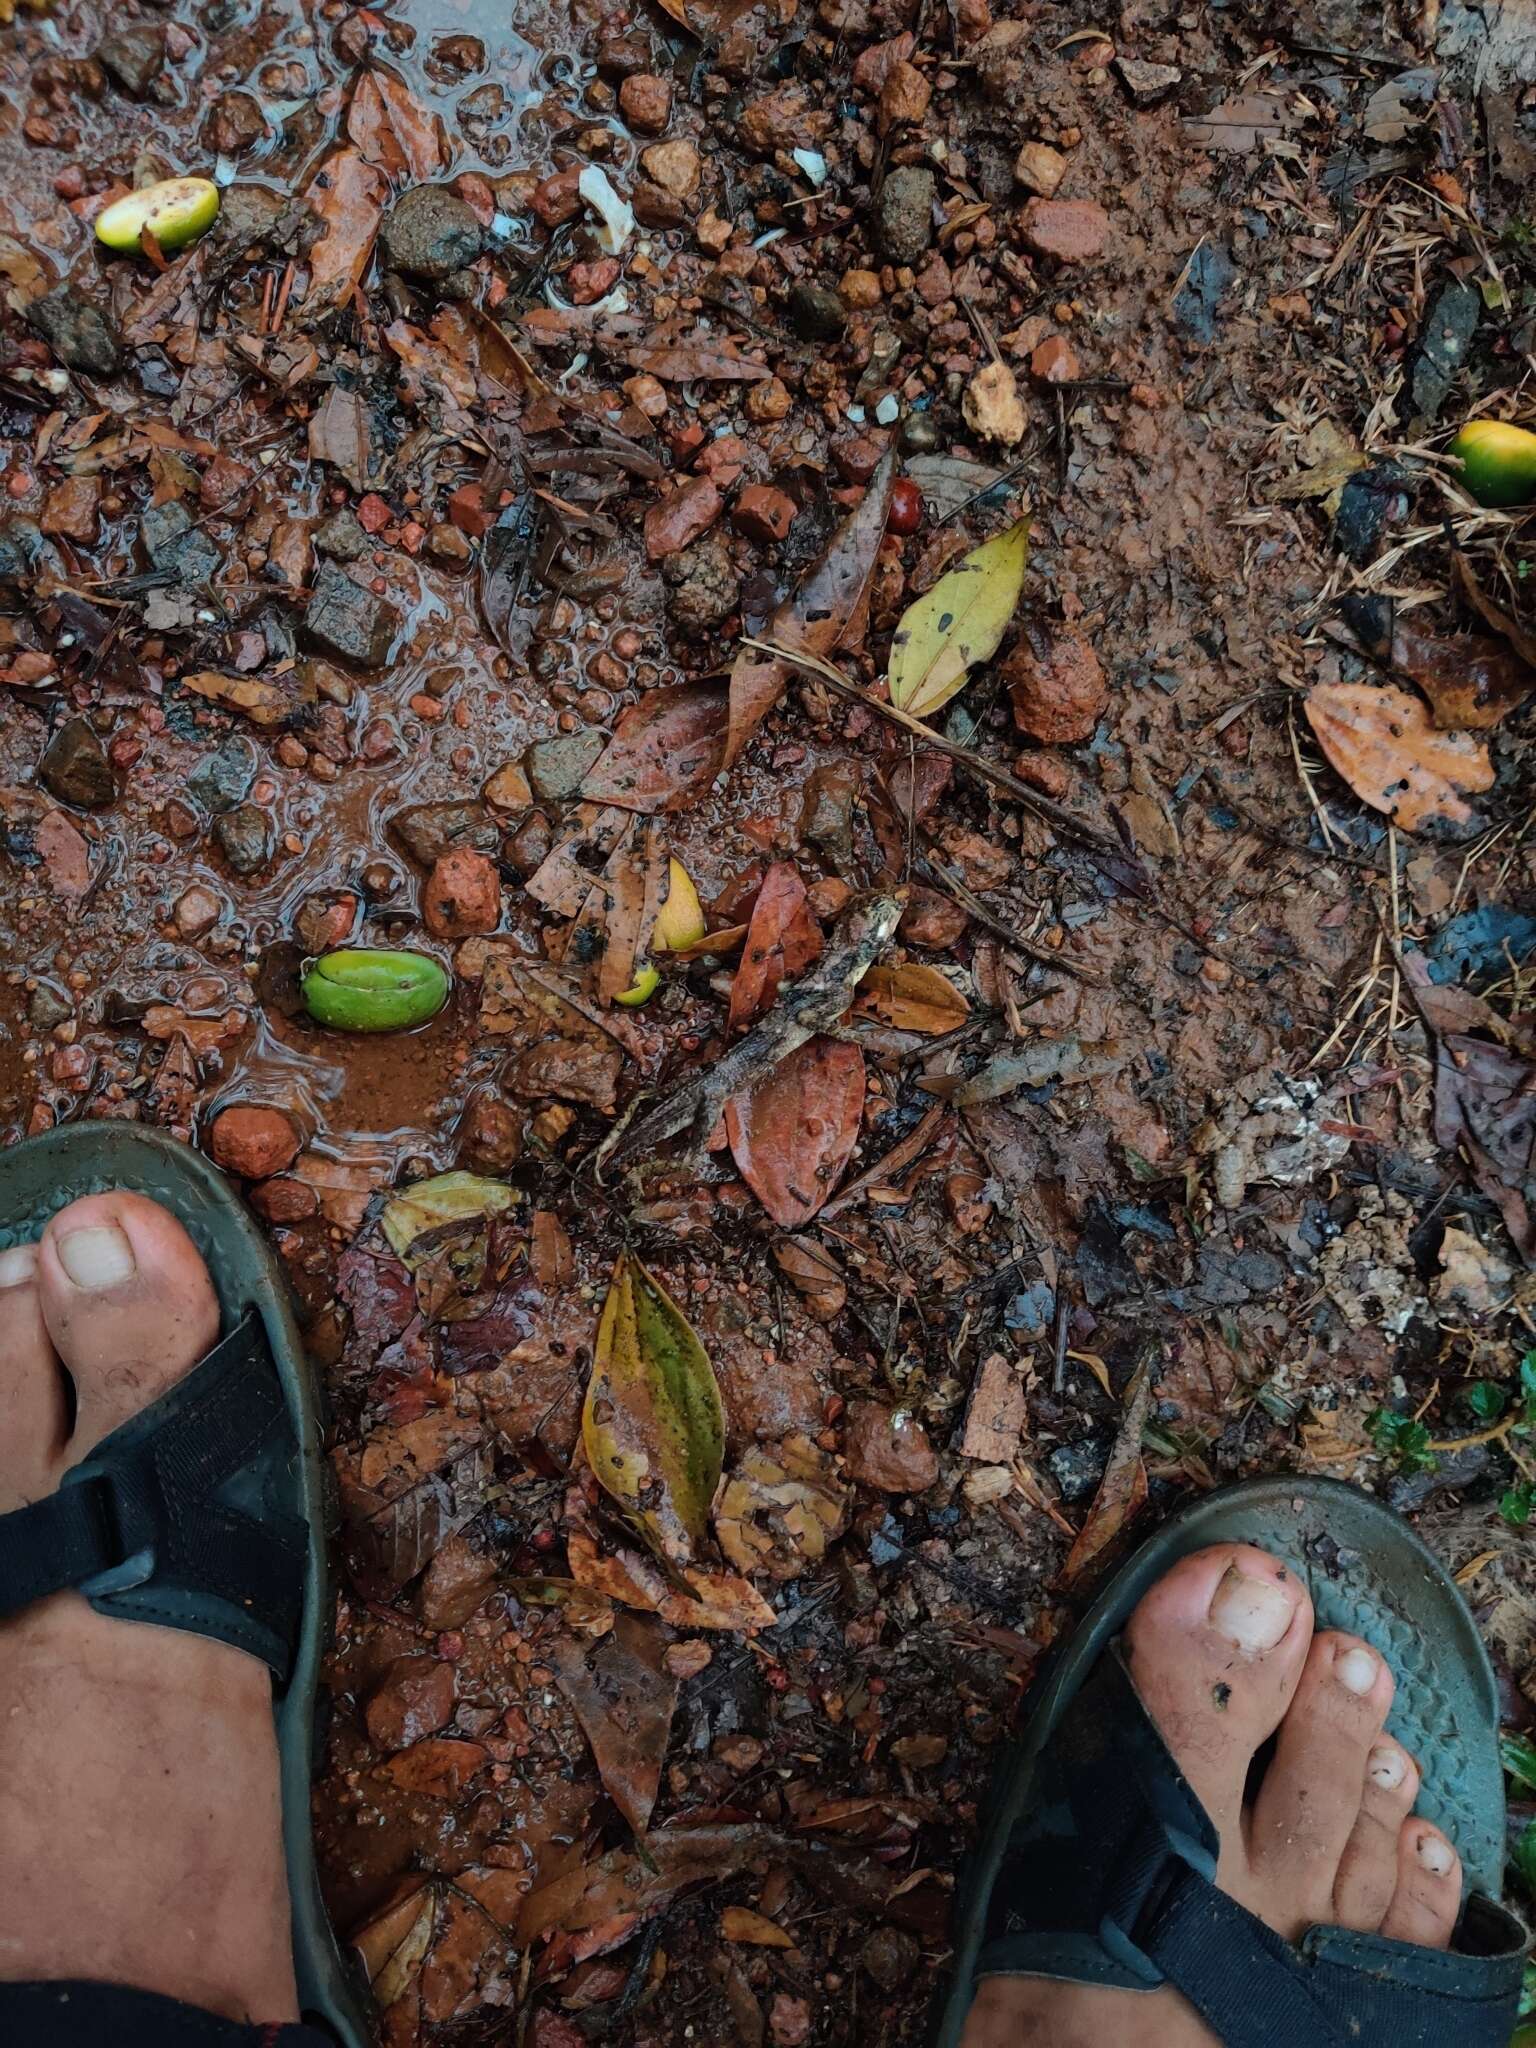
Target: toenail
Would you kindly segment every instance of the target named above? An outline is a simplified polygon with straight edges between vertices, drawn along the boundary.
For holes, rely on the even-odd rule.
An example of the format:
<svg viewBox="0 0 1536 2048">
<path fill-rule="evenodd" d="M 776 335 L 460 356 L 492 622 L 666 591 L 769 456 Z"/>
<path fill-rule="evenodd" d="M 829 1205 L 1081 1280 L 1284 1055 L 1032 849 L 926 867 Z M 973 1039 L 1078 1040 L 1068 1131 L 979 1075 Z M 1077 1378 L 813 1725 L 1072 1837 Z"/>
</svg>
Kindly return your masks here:
<svg viewBox="0 0 1536 2048">
<path fill-rule="evenodd" d="M 1369 1693 L 1375 1683 L 1379 1667 L 1377 1658 L 1370 1650 L 1358 1646 L 1350 1649 L 1337 1658 L 1334 1665 L 1335 1675 L 1348 1691 L 1361 1696 Z"/>
<path fill-rule="evenodd" d="M 69 1279 L 82 1290 L 101 1290 L 113 1287 L 133 1277 L 136 1269 L 132 1247 L 126 1235 L 113 1225 L 79 1228 L 62 1238 L 57 1247 L 60 1260 Z"/>
<path fill-rule="evenodd" d="M 1293 1601 L 1279 1585 L 1243 1573 L 1231 1565 L 1223 1576 L 1211 1600 L 1208 1615 L 1209 1624 L 1236 1647 L 1251 1654 L 1276 1648 L 1289 1629 L 1295 1612 Z"/>
<path fill-rule="evenodd" d="M 1402 1751 L 1392 1745 L 1382 1744 L 1372 1749 L 1368 1758 L 1367 1773 L 1372 1783 L 1384 1790 L 1397 1790 L 1403 1783 L 1407 1774 L 1407 1761 Z"/>
<path fill-rule="evenodd" d="M 1454 1852 L 1444 1840 L 1436 1836 L 1426 1835 L 1420 1838 L 1417 1849 L 1418 1858 L 1425 1869 L 1435 1876 L 1446 1876 L 1453 1867 L 1455 1860 Z"/>
<path fill-rule="evenodd" d="M 10 1288 L 24 1284 L 34 1279 L 37 1262 L 37 1247 L 33 1244 L 22 1244 L 0 1252 L 0 1288 Z"/>
</svg>

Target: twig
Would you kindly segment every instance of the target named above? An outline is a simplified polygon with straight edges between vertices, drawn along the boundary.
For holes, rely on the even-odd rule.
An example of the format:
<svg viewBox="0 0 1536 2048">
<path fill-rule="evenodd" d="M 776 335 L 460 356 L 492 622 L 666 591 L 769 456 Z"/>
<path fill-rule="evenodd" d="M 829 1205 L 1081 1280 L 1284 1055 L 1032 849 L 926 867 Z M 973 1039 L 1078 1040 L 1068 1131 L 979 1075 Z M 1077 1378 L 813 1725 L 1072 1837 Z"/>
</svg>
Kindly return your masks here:
<svg viewBox="0 0 1536 2048">
<path fill-rule="evenodd" d="M 1065 1288 L 1058 1279 L 1055 1303 L 1054 1326 L 1054 1348 L 1052 1386 L 1053 1393 L 1059 1397 L 1064 1392 L 1067 1357 L 1067 1341 L 1070 1316 L 1070 1301 Z"/>
<path fill-rule="evenodd" d="M 1139 864 L 1129 860 L 1119 839 L 1071 813 L 974 751 L 952 742 L 917 718 L 855 686 L 828 662 L 767 640 L 744 636 L 738 644 L 811 673 L 845 698 L 873 712 L 944 753 L 978 779 L 1006 792 L 1054 829 L 1139 870 Z"/>
<path fill-rule="evenodd" d="M 1105 988 L 1106 980 L 1094 970 L 1079 964 L 1064 952 L 1053 952 L 1020 939 L 1015 931 L 989 911 L 960 879 L 938 861 L 931 852 L 917 856 L 914 863 L 917 870 L 938 889 L 949 896 L 1008 950 L 1024 960 L 1069 973 L 1094 987 Z"/>
</svg>

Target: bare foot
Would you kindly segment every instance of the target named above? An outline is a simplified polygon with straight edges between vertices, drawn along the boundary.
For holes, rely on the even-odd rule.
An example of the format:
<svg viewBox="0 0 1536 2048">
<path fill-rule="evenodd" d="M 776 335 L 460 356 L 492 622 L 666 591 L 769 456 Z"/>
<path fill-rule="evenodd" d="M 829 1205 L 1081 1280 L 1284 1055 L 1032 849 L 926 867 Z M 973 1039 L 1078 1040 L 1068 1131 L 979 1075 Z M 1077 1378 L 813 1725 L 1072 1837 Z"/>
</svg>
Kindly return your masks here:
<svg viewBox="0 0 1536 2048">
<path fill-rule="evenodd" d="M 1223 1544 L 1183 1558 L 1146 1594 L 1128 1621 L 1124 1644 L 1136 1688 L 1221 1837 L 1217 1884 L 1288 1940 L 1321 1922 L 1439 1949 L 1448 1947 L 1459 1911 L 1462 1873 L 1454 1848 L 1436 1828 L 1410 1816 L 1419 1785 L 1414 1760 L 1382 1731 L 1393 1694 L 1393 1676 L 1378 1653 L 1362 1640 L 1335 1632 L 1313 1633 L 1312 1608 L 1304 1587 L 1281 1562 L 1256 1549 Z M 964 2037 L 965 2048 L 1101 2048 L 1106 2041 L 1137 2039 L 1149 2048 L 1220 2048 L 1216 2038 L 1176 1991 L 1140 1993 L 1025 1978 L 983 1979 Z M 1244 1798 L 1252 1759 L 1272 1735 L 1276 1749 L 1251 1802 Z"/>
<path fill-rule="evenodd" d="M 96 1614 L 81 1595 L 65 1591 L 0 1624 L 0 1980 L 87 1978 L 161 1992 L 233 2019 L 280 2023 L 297 2017 L 269 1674 L 256 1657 L 201 1636 Z M 0 1513 L 46 1496 L 104 1437 L 182 1376 L 218 1338 L 219 1310 L 205 1266 L 182 1227 L 154 1202 L 127 1192 L 75 1201 L 51 1219 L 39 1243 L 0 1252 Z"/>
</svg>

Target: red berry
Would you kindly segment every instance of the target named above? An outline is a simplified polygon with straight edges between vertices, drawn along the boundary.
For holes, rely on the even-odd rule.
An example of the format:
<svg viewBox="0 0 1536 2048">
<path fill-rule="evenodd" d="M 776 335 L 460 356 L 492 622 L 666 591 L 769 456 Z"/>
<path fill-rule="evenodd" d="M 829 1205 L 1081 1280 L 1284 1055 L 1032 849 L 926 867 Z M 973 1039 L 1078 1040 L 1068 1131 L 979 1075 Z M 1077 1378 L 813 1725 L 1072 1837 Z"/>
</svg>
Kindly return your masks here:
<svg viewBox="0 0 1536 2048">
<path fill-rule="evenodd" d="M 909 478 L 901 478 L 894 484 L 888 518 L 888 530 L 899 535 L 910 535 L 917 532 L 923 520 L 923 497 L 918 485 Z"/>
</svg>

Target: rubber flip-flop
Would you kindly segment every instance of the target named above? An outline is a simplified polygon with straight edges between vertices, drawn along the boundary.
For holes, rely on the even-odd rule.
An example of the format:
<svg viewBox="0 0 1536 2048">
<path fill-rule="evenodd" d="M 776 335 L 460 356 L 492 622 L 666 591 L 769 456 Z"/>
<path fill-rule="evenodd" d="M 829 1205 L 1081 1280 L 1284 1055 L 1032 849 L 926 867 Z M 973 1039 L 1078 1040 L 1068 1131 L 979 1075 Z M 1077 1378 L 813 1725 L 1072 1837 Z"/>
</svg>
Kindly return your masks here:
<svg viewBox="0 0 1536 2048">
<path fill-rule="evenodd" d="M 344 1960 L 321 1899 L 311 1829 L 310 1798 L 319 1668 L 331 1627 L 320 1399 L 289 1303 L 285 1279 L 263 1237 L 228 1181 L 200 1154 L 158 1132 L 95 1120 L 46 1133 L 0 1154 L 0 1249 L 36 1240 L 51 1215 L 82 1196 L 126 1190 L 154 1198 L 179 1219 L 204 1257 L 220 1302 L 222 1335 L 214 1349 L 167 1393 L 104 1440 L 49 1498 L 0 1518 L 0 1615 L 67 1585 L 79 1588 L 98 1611 L 206 1634 L 262 1656 L 272 1670 L 296 1975 L 303 2018 L 330 2031 L 343 2048 L 369 2048 L 374 2037 L 360 1980 Z"/>
<path fill-rule="evenodd" d="M 1402 1520 L 1362 1490 L 1336 1480 L 1284 1476 L 1231 1485 L 1175 1514 L 1117 1573 L 1034 1684 L 1032 1712 L 992 1791 L 985 1825 L 957 1905 L 954 1973 L 939 2014 L 934 2048 L 958 2048 L 981 1976 L 1016 1973 L 1143 1990 L 1174 1983 L 1229 2048 L 1445 2048 L 1504 2048 L 1514 2024 L 1529 1934 L 1499 1902 L 1505 1857 L 1505 1812 L 1496 1681 L 1473 1619 L 1451 1577 Z M 1415 1810 L 1446 1832 L 1463 1860 L 1465 1905 L 1451 1949 L 1444 1953 L 1323 1925 L 1289 1944 L 1214 1887 L 1216 1833 L 1135 1694 L 1115 1641 L 1138 1600 L 1179 1559 L 1210 1544 L 1250 1543 L 1287 1561 L 1310 1591 L 1318 1627 L 1355 1633 L 1383 1653 L 1397 1680 L 1388 1729 L 1416 1759 L 1423 1781 Z"/>
</svg>

